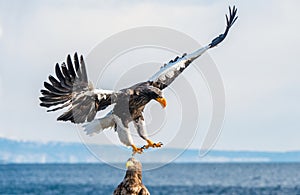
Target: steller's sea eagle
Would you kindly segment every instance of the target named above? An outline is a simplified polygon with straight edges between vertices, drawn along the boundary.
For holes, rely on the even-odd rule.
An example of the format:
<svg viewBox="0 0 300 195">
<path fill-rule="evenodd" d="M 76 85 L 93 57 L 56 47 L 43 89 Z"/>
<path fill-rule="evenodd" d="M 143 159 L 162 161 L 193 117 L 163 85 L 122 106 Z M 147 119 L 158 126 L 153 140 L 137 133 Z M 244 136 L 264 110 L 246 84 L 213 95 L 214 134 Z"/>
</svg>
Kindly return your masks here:
<svg viewBox="0 0 300 195">
<path fill-rule="evenodd" d="M 167 87 L 197 58 L 209 49 L 214 47 L 224 40 L 229 30 L 237 18 L 236 14 L 237 10 L 234 6 L 231 10 L 229 6 L 229 18 L 226 14 L 227 25 L 224 33 L 212 40 L 210 44 L 190 54 L 184 54 L 180 57 L 178 57 L 161 67 L 159 71 L 148 80 L 118 91 L 105 90 L 101 89 L 96 89 L 88 80 L 86 68 L 83 56 L 78 57 L 77 53 L 74 54 L 73 62 L 69 54 L 67 57 L 66 63 L 56 64 L 55 68 L 56 78 L 50 75 L 49 82 L 44 82 L 45 89 L 41 90 L 42 97 L 40 97 L 41 102 L 40 105 L 48 108 L 47 112 L 54 111 L 68 107 L 67 111 L 58 117 L 57 120 L 66 121 L 70 121 L 73 123 L 86 123 L 83 125 L 85 132 L 89 135 L 99 133 L 105 129 L 110 128 L 114 128 L 118 135 L 121 142 L 127 146 L 132 146 L 133 154 L 138 153 L 142 153 L 144 149 L 151 147 L 162 147 L 162 142 L 154 143 L 148 138 L 144 122 L 143 111 L 148 102 L 155 100 L 160 103 L 163 108 L 166 107 L 166 100 L 163 96 L 162 90 Z M 133 142 L 128 125 L 131 121 L 133 123 L 140 137 L 148 143 L 139 149 Z M 105 109 L 111 105 L 115 105 L 107 115 L 102 118 L 98 118 L 94 119 L 97 112 Z"/>
<path fill-rule="evenodd" d="M 126 163 L 126 167 L 127 169 L 126 174 L 123 180 L 114 191 L 113 195 L 150 195 L 150 194 L 146 187 L 143 185 L 142 180 L 142 164 L 137 160 L 133 158 L 129 158 L 127 162 Z"/>
</svg>

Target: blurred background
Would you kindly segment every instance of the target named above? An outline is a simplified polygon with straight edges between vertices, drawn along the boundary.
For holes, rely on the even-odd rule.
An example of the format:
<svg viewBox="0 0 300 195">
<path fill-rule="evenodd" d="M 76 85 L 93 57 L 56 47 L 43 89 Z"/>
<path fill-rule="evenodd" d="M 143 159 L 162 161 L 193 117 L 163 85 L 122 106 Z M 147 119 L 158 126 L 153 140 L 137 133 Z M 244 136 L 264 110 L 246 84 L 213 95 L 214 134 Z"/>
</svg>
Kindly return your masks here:
<svg viewBox="0 0 300 195">
<path fill-rule="evenodd" d="M 29 0 L 0 0 L 0 194 L 111 194 L 126 172 L 102 163 L 83 144 L 79 130 L 72 124 L 55 121 L 59 113 L 48 114 L 39 104 L 40 89 L 49 74 L 53 74 L 55 62 L 64 62 L 67 55 L 76 52 L 87 56 L 103 41 L 119 32 L 137 27 L 154 26 L 172 29 L 185 34 L 204 45 L 224 30 L 225 24 L 224 16 L 228 11 L 228 5 L 237 5 L 239 18 L 223 43 L 197 60 L 199 64 L 206 63 L 205 57 L 210 56 L 217 66 L 222 77 L 226 96 L 226 113 L 222 131 L 213 149 L 203 158 L 199 158 L 199 145 L 205 136 L 210 113 L 209 96 L 204 82 L 199 83 L 199 97 L 204 109 L 200 113 L 207 117 L 202 117 L 200 128 L 186 151 L 171 163 L 158 165 L 152 162 L 162 162 L 169 157 L 181 154 L 184 150 L 180 144 L 174 147 L 165 146 L 161 149 L 153 150 L 152 158 L 141 159 L 145 170 L 149 164 L 151 171 L 143 172 L 143 181 L 152 194 L 300 194 L 300 146 L 299 142 L 300 132 L 300 103 L 299 56 L 300 32 L 300 1 L 295 0 L 249 1 L 191 0 L 183 1 L 135 0 L 130 2 L 117 0 L 108 1 L 84 0 L 47 1 Z M 131 155 L 130 149 L 120 146 L 126 152 L 121 155 L 112 146 L 100 144 L 93 150 L 104 151 L 111 155 L 105 159 L 117 163 L 119 168 L 125 169 L 124 161 Z M 175 56 L 170 53 L 162 53 L 155 62 L 167 62 Z M 176 119 L 176 113 L 171 113 L 167 118 Z M 183 73 L 187 76 L 192 73 L 192 68 Z M 150 151 L 136 157 L 145 157 Z M 150 111 L 146 116 L 151 117 Z M 145 59 L 141 54 L 140 59 Z"/>
<path fill-rule="evenodd" d="M 196 40 L 202 45 L 207 44 L 213 38 L 224 30 L 225 24 L 224 16 L 228 11 L 228 5 L 237 5 L 239 18 L 226 39 L 218 48 L 207 52 L 217 65 L 222 76 L 225 88 L 226 98 L 226 117 L 221 134 L 213 150 L 230 151 L 253 151 L 280 152 L 300 150 L 299 137 L 300 97 L 299 64 L 300 24 L 299 1 L 294 0 L 282 1 L 277 0 L 269 1 L 177 1 L 133 1 L 129 2 L 121 1 L 33 1 L 10 1 L 0 0 L 0 137 L 2 141 L 2 148 L 10 142 L 11 144 L 28 142 L 44 144 L 51 143 L 82 143 L 73 125 L 56 122 L 57 114 L 47 114 L 43 108 L 39 107 L 40 90 L 48 75 L 53 73 L 55 63 L 64 61 L 67 54 L 77 52 L 86 55 L 99 43 L 114 34 L 131 28 L 143 26 L 159 26 L 171 28 L 184 33 Z M 5 159 L 13 158 L 7 149 L 1 157 Z M 198 149 L 197 141 L 200 135 L 191 144 L 190 149 Z"/>
</svg>

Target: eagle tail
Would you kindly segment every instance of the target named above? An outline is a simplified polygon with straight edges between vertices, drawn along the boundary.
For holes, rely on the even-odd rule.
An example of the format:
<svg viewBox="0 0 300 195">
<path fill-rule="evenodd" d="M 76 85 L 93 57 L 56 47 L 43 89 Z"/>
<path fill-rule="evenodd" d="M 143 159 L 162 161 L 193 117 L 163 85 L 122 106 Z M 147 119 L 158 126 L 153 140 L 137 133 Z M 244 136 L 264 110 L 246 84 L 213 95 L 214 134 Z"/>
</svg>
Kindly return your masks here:
<svg viewBox="0 0 300 195">
<path fill-rule="evenodd" d="M 92 121 L 84 124 L 83 126 L 84 130 L 87 135 L 92 136 L 95 134 L 99 134 L 100 133 L 104 130 L 108 128 L 110 128 L 115 127 L 116 123 L 115 124 L 114 118 L 111 112 L 110 113 L 105 116 L 105 117 L 97 119 L 95 119 Z"/>
</svg>

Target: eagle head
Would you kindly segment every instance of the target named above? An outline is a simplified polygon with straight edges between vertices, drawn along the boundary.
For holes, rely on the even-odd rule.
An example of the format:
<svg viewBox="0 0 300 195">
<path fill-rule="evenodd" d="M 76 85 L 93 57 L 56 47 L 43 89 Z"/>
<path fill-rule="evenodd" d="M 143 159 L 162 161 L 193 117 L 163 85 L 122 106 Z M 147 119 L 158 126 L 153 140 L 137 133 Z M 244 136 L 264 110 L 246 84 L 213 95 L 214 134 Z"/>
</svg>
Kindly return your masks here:
<svg viewBox="0 0 300 195">
<path fill-rule="evenodd" d="M 145 90 L 144 92 L 150 99 L 151 100 L 155 100 L 160 103 L 163 108 L 165 108 L 167 104 L 166 99 L 163 97 L 162 92 L 160 89 L 152 86 L 148 86 Z"/>
<path fill-rule="evenodd" d="M 141 171 L 142 169 L 142 165 L 139 161 L 132 157 L 128 159 L 126 163 L 126 166 L 127 170 L 132 171 Z"/>
</svg>

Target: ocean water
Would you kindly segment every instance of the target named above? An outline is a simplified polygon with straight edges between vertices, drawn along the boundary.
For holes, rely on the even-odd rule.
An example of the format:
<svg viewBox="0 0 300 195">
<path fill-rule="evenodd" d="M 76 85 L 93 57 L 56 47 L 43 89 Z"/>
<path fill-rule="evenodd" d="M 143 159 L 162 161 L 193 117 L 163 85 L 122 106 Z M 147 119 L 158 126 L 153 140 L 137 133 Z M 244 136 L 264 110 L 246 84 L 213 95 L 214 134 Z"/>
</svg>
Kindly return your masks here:
<svg viewBox="0 0 300 195">
<path fill-rule="evenodd" d="M 252 195 L 261 194 L 271 195 L 275 194 L 290 195 L 300 195 L 300 163 L 281 163 L 277 164 L 267 163 L 247 163 L 225 164 L 219 163 L 211 164 L 170 164 L 155 170 L 147 171 L 143 172 L 143 182 L 147 187 L 151 194 L 207 194 Z M 104 164 L 10 164 L 6 165 L 0 165 L 0 195 L 11 194 L 71 194 L 75 195 L 90 194 L 112 194 L 113 191 L 123 178 L 125 173 L 124 170 L 120 170 Z"/>
</svg>

